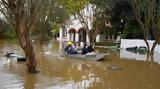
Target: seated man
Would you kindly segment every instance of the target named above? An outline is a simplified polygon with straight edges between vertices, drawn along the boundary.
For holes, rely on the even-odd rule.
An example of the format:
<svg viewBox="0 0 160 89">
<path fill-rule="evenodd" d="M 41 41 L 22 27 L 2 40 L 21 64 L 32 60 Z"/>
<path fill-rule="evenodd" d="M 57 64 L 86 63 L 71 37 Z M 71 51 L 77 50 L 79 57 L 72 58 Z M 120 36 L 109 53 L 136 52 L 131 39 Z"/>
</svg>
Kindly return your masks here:
<svg viewBox="0 0 160 89">
<path fill-rule="evenodd" d="M 82 49 L 82 54 L 91 55 L 95 55 L 95 53 L 93 48 L 90 44 L 89 46 L 84 45 L 84 47 Z"/>
<path fill-rule="evenodd" d="M 88 52 L 86 45 L 84 45 L 84 47 L 82 49 L 82 54 L 87 54 Z"/>
<path fill-rule="evenodd" d="M 68 54 L 69 53 L 69 49 L 73 46 L 70 45 L 67 45 L 64 49 L 65 53 Z"/>
<path fill-rule="evenodd" d="M 67 45 L 64 50 L 66 54 L 77 54 L 78 53 L 74 45 L 72 44 L 74 43 L 68 42 Z"/>
<path fill-rule="evenodd" d="M 92 46 L 90 44 L 87 48 L 87 52 L 88 51 L 86 55 L 86 57 L 95 56 L 96 56 L 96 54 Z"/>
<path fill-rule="evenodd" d="M 68 50 L 68 54 L 78 54 L 77 50 L 74 49 L 76 48 L 70 47 Z"/>
<path fill-rule="evenodd" d="M 93 47 L 90 45 L 87 47 L 87 52 L 90 53 L 94 51 Z"/>
</svg>

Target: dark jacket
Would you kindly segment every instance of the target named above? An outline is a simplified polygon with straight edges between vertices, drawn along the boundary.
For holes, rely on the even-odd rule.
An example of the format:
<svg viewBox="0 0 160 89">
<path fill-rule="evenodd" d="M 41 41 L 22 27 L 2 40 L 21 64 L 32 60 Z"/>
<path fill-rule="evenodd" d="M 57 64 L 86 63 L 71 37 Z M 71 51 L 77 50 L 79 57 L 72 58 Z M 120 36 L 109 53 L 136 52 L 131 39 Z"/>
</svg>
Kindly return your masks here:
<svg viewBox="0 0 160 89">
<path fill-rule="evenodd" d="M 94 51 L 94 50 L 92 46 L 88 46 L 87 49 L 88 53 L 90 53 Z"/>
<path fill-rule="evenodd" d="M 86 47 L 83 47 L 82 50 L 82 54 L 87 54 L 88 52 Z"/>
<path fill-rule="evenodd" d="M 65 47 L 64 51 L 68 54 L 77 54 L 78 52 L 70 45 L 69 45 Z"/>
</svg>

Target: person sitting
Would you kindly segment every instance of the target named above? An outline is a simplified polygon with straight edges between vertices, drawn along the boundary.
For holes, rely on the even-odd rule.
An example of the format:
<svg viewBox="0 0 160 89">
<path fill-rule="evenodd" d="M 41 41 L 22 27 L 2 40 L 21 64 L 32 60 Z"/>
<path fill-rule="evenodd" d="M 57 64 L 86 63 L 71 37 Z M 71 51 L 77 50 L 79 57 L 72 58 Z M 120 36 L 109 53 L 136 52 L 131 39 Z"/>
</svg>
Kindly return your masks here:
<svg viewBox="0 0 160 89">
<path fill-rule="evenodd" d="M 96 55 L 96 54 L 92 46 L 91 45 L 87 46 L 85 45 L 82 50 L 82 54 L 83 54 L 87 57 L 95 57 Z"/>
<path fill-rule="evenodd" d="M 87 54 L 85 54 L 87 58 L 89 55 L 89 57 L 92 56 L 96 56 L 96 54 L 92 46 L 90 44 L 87 48 Z"/>
<path fill-rule="evenodd" d="M 87 46 L 85 44 L 84 47 L 82 49 L 82 54 L 87 54 L 88 53 Z"/>
<path fill-rule="evenodd" d="M 68 54 L 78 54 L 77 50 L 75 50 L 75 49 L 72 45 L 68 50 Z"/>
<path fill-rule="evenodd" d="M 90 53 L 94 51 L 93 47 L 90 45 L 87 47 L 87 52 Z"/>
<path fill-rule="evenodd" d="M 72 42 L 68 42 L 67 45 L 64 50 L 66 54 L 77 54 L 78 53 L 75 47 Z"/>
<path fill-rule="evenodd" d="M 85 45 L 84 46 L 82 49 L 82 54 L 87 55 L 89 54 L 90 56 L 90 54 L 93 55 L 91 54 L 95 55 L 95 53 L 93 48 L 90 44 L 89 46 Z"/>
<path fill-rule="evenodd" d="M 70 45 L 67 45 L 64 49 L 65 53 L 68 54 L 69 53 L 69 49 L 73 46 Z"/>
</svg>

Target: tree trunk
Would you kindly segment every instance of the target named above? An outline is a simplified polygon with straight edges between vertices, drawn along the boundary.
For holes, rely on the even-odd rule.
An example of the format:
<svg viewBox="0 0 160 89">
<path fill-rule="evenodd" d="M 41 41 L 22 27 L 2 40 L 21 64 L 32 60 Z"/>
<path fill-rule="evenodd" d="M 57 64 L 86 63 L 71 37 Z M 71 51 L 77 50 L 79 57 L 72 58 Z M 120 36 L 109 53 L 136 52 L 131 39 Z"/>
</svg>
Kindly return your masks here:
<svg viewBox="0 0 160 89">
<path fill-rule="evenodd" d="M 91 31 L 89 31 L 88 34 L 89 38 L 89 42 L 92 47 L 93 47 L 96 39 L 95 34 Z"/>
<path fill-rule="evenodd" d="M 92 33 L 93 34 L 92 37 L 92 44 L 93 48 L 95 43 L 96 43 L 96 39 L 97 35 L 98 34 Z"/>
<path fill-rule="evenodd" d="M 150 47 L 146 37 L 144 37 L 144 40 L 146 44 L 148 51 L 147 49 L 147 53 L 150 53 Z"/>
<path fill-rule="evenodd" d="M 155 54 L 154 53 L 154 50 L 156 46 L 156 45 L 160 43 L 160 31 L 159 33 L 158 28 L 154 27 L 153 27 L 151 31 L 152 31 L 153 35 L 154 35 L 155 41 L 152 46 L 151 51 L 151 55 Z M 153 26 L 155 26 L 154 24 Z"/>
<path fill-rule="evenodd" d="M 150 55 L 152 55 L 150 56 L 154 55 L 154 50 L 156 46 L 158 43 L 155 41 L 152 46 Z"/>
<path fill-rule="evenodd" d="M 144 40 L 146 44 L 148 51 L 147 49 L 147 53 L 150 53 L 150 48 L 149 44 L 147 40 L 148 35 L 148 31 L 147 30 L 146 31 L 143 23 L 140 19 L 138 20 L 137 20 L 140 24 L 141 25 L 144 36 Z"/>
<path fill-rule="evenodd" d="M 38 17 L 39 8 L 41 4 L 40 5 L 40 0 L 1 0 L 1 5 L 2 3 L 4 7 L 2 8 L 6 11 L 4 11 L 6 15 L 5 14 L 6 18 L 6 21 L 7 19 L 9 23 L 13 25 L 12 26 L 14 29 L 19 41 L 20 45 L 24 52 L 27 59 L 27 67 L 29 72 L 35 72 L 37 63 L 35 59 L 35 55 L 31 40 L 30 40 L 29 36 L 31 29 L 32 31 L 34 27 Z"/>
<path fill-rule="evenodd" d="M 25 40 L 26 44 L 27 45 L 22 45 L 25 47 L 22 47 L 25 53 L 25 55 L 27 59 L 27 65 L 26 63 L 28 70 L 28 72 L 34 73 L 36 70 L 37 61 L 35 59 L 35 55 L 34 51 L 31 40 L 30 40 L 28 36 L 24 34 L 25 36 L 25 38 L 20 38 L 20 43 L 21 45 L 24 44 L 23 39 L 27 39 Z"/>
<path fill-rule="evenodd" d="M 27 59 L 27 65 L 26 63 L 28 70 L 28 72 L 33 73 L 37 72 L 36 71 L 36 68 L 37 62 L 35 58 L 34 47 L 33 49 L 32 42 L 29 37 L 29 30 L 25 29 L 25 26 L 21 25 L 23 24 L 18 24 L 20 25 L 17 25 L 16 30 L 15 28 L 16 34 L 18 37 L 18 38 L 20 45 L 24 52 Z"/>
<path fill-rule="evenodd" d="M 29 41 L 28 44 L 27 48 L 25 50 L 24 48 L 25 54 L 27 57 L 27 65 L 28 71 L 34 73 L 32 72 L 36 72 L 37 61 L 35 59 L 35 55 L 33 47 L 31 43 L 31 41 Z"/>
</svg>

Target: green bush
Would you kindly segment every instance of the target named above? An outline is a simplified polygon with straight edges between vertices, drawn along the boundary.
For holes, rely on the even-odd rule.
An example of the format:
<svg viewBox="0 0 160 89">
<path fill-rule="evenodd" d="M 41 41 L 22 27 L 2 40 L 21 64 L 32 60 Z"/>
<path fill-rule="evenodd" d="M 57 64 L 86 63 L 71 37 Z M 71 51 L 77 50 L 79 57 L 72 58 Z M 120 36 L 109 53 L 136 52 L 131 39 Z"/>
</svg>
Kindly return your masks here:
<svg viewBox="0 0 160 89">
<path fill-rule="evenodd" d="M 3 36 L 5 37 L 3 38 L 7 38 L 11 39 L 16 37 L 15 33 L 13 31 L 9 30 L 6 30 L 8 31 L 4 32 Z"/>
<path fill-rule="evenodd" d="M 1 20 L 0 21 L 1 22 L 3 23 L 0 23 L 1 26 L 0 31 L 0 38 L 5 39 L 11 39 L 16 37 L 15 32 L 14 33 L 13 28 L 9 25 L 11 24 L 7 24 L 5 21 Z"/>
<path fill-rule="evenodd" d="M 10 29 L 6 29 L 1 32 L 0 33 L 0 38 L 5 39 L 11 39 L 16 38 L 16 35 L 14 31 Z"/>
</svg>

